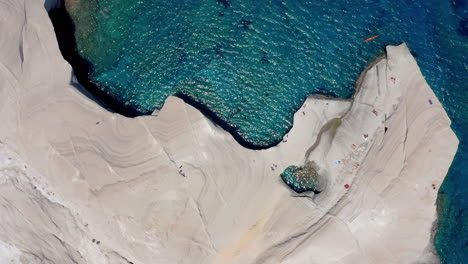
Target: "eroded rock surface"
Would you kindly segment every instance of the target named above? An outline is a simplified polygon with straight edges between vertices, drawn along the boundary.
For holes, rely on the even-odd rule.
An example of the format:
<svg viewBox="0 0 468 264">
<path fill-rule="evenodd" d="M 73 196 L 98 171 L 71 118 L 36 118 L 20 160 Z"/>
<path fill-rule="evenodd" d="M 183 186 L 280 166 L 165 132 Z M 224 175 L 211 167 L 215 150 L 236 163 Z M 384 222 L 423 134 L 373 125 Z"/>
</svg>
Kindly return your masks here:
<svg viewBox="0 0 468 264">
<path fill-rule="evenodd" d="M 157 263 L 213 263 L 407 263 L 432 258 L 429 245 L 432 225 L 436 218 L 435 203 L 437 192 L 457 149 L 458 140 L 450 128 L 450 120 L 422 76 L 416 63 L 405 45 L 387 48 L 387 56 L 367 71 L 354 102 L 308 98 L 294 118 L 294 127 L 279 146 L 260 151 L 242 148 L 227 132 L 220 129 L 197 110 L 175 97 L 170 97 L 161 111 L 154 115 L 130 119 L 106 111 L 76 82 L 71 69 L 60 54 L 51 23 L 41 0 L 0 0 L 0 124 L 0 215 L 0 253 L 0 261 L 17 263 Z M 307 159 L 314 160 L 327 181 L 323 191 L 317 195 L 306 193 L 298 195 L 283 183 L 279 175 L 289 165 L 303 163 Z M 342 122 L 335 133 L 324 133 L 318 145 L 310 153 L 306 152 L 316 141 L 319 131 L 328 121 L 342 116 Z"/>
</svg>

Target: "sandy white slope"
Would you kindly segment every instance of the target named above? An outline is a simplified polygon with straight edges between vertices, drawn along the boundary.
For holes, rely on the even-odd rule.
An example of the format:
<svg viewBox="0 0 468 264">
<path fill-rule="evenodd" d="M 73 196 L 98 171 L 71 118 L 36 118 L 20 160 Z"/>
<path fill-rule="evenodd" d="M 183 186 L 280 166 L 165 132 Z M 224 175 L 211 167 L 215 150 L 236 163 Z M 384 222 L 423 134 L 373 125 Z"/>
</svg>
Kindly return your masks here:
<svg viewBox="0 0 468 264">
<path fill-rule="evenodd" d="M 430 245 L 432 224 L 436 218 L 435 203 L 437 192 L 457 149 L 458 140 L 450 128 L 450 121 L 441 105 L 423 78 L 416 63 L 405 45 L 387 47 L 387 56 L 367 71 L 354 102 L 308 98 L 303 107 L 295 114 L 294 125 L 285 142 L 267 150 L 256 151 L 243 148 L 229 134 L 215 125 L 197 110 L 175 97 L 170 97 L 157 115 L 129 119 L 106 111 L 81 92 L 70 67 L 60 54 L 51 23 L 41 0 L 0 0 L 0 253 L 0 262 L 25 263 L 329 263 L 428 263 L 434 260 Z M 295 194 L 278 177 L 286 166 L 303 164 L 307 150 L 314 142 L 322 126 L 328 121 L 343 115 L 344 119 L 335 136 L 325 133 L 317 148 L 308 156 L 319 165 L 321 174 L 326 176 L 326 190 L 319 195 Z M 369 135 L 368 141 L 362 138 L 363 133 Z M 342 186 L 347 183 L 352 186 L 348 189 Z M 54 6 L 49 0 L 46 7 Z"/>
</svg>

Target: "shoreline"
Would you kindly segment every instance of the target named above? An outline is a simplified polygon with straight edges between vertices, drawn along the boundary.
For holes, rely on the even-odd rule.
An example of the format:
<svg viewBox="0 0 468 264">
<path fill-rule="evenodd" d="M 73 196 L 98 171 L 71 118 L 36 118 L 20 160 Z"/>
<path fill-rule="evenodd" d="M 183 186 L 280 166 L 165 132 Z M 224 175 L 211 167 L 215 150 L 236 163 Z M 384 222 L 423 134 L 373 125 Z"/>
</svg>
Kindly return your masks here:
<svg viewBox="0 0 468 264">
<path fill-rule="evenodd" d="M 286 185 L 297 193 L 300 194 L 312 191 L 315 195 L 319 194 L 322 190 L 316 189 L 317 186 L 309 187 L 301 186 L 300 190 L 299 192 L 296 185 L 301 184 L 298 178 L 310 180 L 308 181 L 321 182 L 326 181 L 326 176 L 322 176 L 315 171 L 317 166 L 313 166 L 314 170 L 310 171 L 311 175 L 302 170 L 311 166 L 306 164 L 315 164 L 313 160 L 310 160 L 311 153 L 319 146 L 322 138 L 322 135 L 332 129 L 330 141 L 333 141 L 335 135 L 341 124 L 353 107 L 356 96 L 359 94 L 363 80 L 370 69 L 371 69 L 381 61 L 387 58 L 385 55 L 380 55 L 371 62 L 362 72 L 356 82 L 356 87 L 351 99 L 345 101 L 350 102 L 349 106 L 345 112 L 339 116 L 327 121 L 320 129 L 314 142 L 307 150 L 304 155 L 304 161 L 299 166 L 302 176 L 296 176 L 297 181 L 295 183 L 292 179 L 285 180 L 284 176 L 287 170 L 291 169 L 297 165 L 297 164 L 289 166 L 281 175 L 281 177 Z M 311 96 L 308 98 L 323 99 L 330 101 L 337 100 L 337 98 L 329 97 L 317 97 Z"/>
<path fill-rule="evenodd" d="M 323 133 L 329 130 L 331 128 L 325 128 L 331 123 L 338 119 L 342 120 L 346 116 L 353 106 L 354 102 L 354 99 L 359 92 L 361 88 L 362 81 L 367 73 L 369 69 L 373 68 L 376 64 L 380 62 L 381 60 L 386 59 L 386 55 L 380 55 L 375 58 L 372 62 L 367 65 L 360 75 L 356 81 L 355 91 L 350 99 L 346 99 L 331 97 L 324 97 L 323 99 L 330 100 L 338 100 L 347 101 L 351 102 L 351 103 L 348 109 L 344 114 L 325 123 L 321 129 L 314 144 L 308 149 L 305 155 L 305 159 L 307 160 L 313 150 L 320 144 L 320 140 Z M 318 99 L 322 99 L 320 96 L 311 95 L 310 98 Z"/>
<path fill-rule="evenodd" d="M 130 118 L 153 115 L 162 109 L 155 109 L 150 112 L 143 112 L 139 111 L 133 106 L 127 105 L 113 95 L 106 92 L 93 82 L 89 76 L 92 72 L 92 64 L 81 57 L 77 51 L 76 41 L 74 35 L 75 30 L 73 22 L 64 5 L 59 5 L 48 12 L 54 27 L 61 53 L 67 62 L 71 64 L 78 81 L 85 90 L 80 89 L 84 94 L 111 113 L 117 113 Z M 282 137 L 268 144 L 250 142 L 238 133 L 238 128 L 230 125 L 223 119 L 216 114 L 208 107 L 204 105 L 187 95 L 177 93 L 173 95 L 183 100 L 187 103 L 203 112 L 212 122 L 221 127 L 232 135 L 241 146 L 255 150 L 264 150 L 278 145 L 282 141 Z M 354 96 L 358 91 L 359 82 L 365 72 L 369 68 L 385 55 L 380 55 L 367 65 L 356 80 L 355 88 L 351 98 L 342 98 L 325 95 L 320 92 L 306 96 L 296 108 L 291 111 L 291 118 L 302 106 L 308 98 L 318 98 L 348 101 L 352 101 Z M 284 132 L 283 136 L 289 133 L 293 126 L 293 119 L 289 128 Z"/>
<path fill-rule="evenodd" d="M 55 33 L 61 53 L 65 60 L 73 67 L 73 71 L 81 87 L 85 89 L 85 91 L 80 91 L 108 111 L 114 113 L 118 113 L 127 117 L 136 117 L 145 114 L 152 114 L 150 113 L 141 113 L 131 107 L 127 107 L 118 100 L 118 98 L 105 92 L 92 82 L 89 75 L 92 71 L 92 65 L 78 54 L 76 41 L 74 36 L 75 32 L 75 28 L 73 22 L 64 5 L 54 8 L 48 12 L 49 17 L 53 25 Z"/>
</svg>

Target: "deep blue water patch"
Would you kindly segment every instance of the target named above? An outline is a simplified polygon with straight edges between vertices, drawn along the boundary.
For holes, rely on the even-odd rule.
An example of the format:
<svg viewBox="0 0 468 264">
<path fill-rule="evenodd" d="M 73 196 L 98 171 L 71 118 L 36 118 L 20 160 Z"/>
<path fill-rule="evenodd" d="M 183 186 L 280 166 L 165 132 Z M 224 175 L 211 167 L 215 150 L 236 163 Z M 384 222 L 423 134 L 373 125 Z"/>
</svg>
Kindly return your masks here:
<svg viewBox="0 0 468 264">
<path fill-rule="evenodd" d="M 291 127 L 293 115 L 308 94 L 323 93 L 348 98 L 353 93 L 355 81 L 366 65 L 388 45 L 406 42 L 417 60 L 426 79 L 442 102 L 453 122 L 452 126 L 461 141 L 460 148 L 440 193 L 441 203 L 439 230 L 436 237 L 436 246 L 443 263 L 460 263 L 468 258 L 468 245 L 466 186 L 468 182 L 467 157 L 468 105 L 468 38 L 466 32 L 468 14 L 466 0 L 434 0 L 420 1 L 398 0 L 354 0 L 316 1 L 272 0 L 268 1 L 246 0 L 165 1 L 149 0 L 129 1 L 117 0 L 76 1 L 76 6 L 67 7 L 76 25 L 75 36 L 79 55 L 93 66 L 88 68 L 89 81 L 120 104 L 120 108 L 143 114 L 162 107 L 168 95 L 177 95 L 202 108 L 245 146 L 263 148 L 275 145 Z M 379 38 L 366 43 L 361 41 L 378 33 Z"/>
</svg>

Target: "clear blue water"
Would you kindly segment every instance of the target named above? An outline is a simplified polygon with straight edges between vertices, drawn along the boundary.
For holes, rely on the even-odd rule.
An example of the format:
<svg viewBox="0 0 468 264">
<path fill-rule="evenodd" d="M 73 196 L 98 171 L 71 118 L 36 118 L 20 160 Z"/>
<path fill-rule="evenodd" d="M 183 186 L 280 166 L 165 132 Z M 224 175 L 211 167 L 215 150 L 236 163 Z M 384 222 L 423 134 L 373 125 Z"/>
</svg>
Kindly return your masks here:
<svg viewBox="0 0 468 264">
<path fill-rule="evenodd" d="M 263 148 L 275 145 L 291 127 L 293 114 L 309 94 L 319 93 L 348 98 L 353 92 L 355 80 L 368 63 L 383 51 L 386 45 L 406 42 L 416 58 L 426 79 L 444 105 L 453 122 L 452 126 L 461 141 L 458 153 L 439 195 L 441 201 L 439 231 L 434 241 L 444 263 L 462 263 L 468 259 L 468 203 L 467 199 L 468 169 L 463 166 L 468 164 L 468 86 L 468 2 L 464 0 L 428 0 L 424 1 L 394 0 L 337 0 L 333 1 L 255 0 L 202 0 L 168 1 L 146 0 L 133 1 L 117 0 L 90 0 L 79 1 L 68 9 L 75 23 L 78 52 L 95 67 L 89 75 L 92 81 L 127 107 L 143 114 L 161 108 L 169 95 L 177 95 L 203 108 L 241 143 L 252 148 Z M 379 38 L 366 43 L 361 41 L 378 33 Z"/>
<path fill-rule="evenodd" d="M 281 178 L 285 184 L 286 184 L 297 193 L 303 193 L 301 192 L 311 191 L 315 193 L 319 193 L 317 179 L 318 175 L 314 169 L 309 169 L 311 168 L 307 166 L 303 166 L 299 167 L 293 165 L 286 168 L 280 175 Z"/>
</svg>

